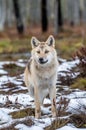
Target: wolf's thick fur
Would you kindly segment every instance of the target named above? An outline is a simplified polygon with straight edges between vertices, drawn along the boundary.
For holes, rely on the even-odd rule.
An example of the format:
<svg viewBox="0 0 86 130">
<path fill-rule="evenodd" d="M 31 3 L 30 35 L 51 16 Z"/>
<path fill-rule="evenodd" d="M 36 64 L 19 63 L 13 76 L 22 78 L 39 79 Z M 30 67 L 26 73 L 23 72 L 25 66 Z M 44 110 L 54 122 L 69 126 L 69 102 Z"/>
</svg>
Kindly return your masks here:
<svg viewBox="0 0 86 130">
<path fill-rule="evenodd" d="M 57 73 L 58 63 L 57 58 L 57 54 L 55 48 L 55 41 L 52 35 L 50 35 L 46 42 L 42 42 L 38 41 L 35 37 L 32 37 L 31 41 L 32 47 L 31 57 L 25 69 L 24 75 L 24 79 L 25 83 L 28 88 L 29 92 L 32 97 L 34 97 L 35 101 L 35 107 L 36 105 L 35 112 L 35 116 L 36 118 L 40 118 L 41 114 L 40 106 L 43 102 L 44 98 L 49 94 L 51 100 L 51 104 L 52 114 L 54 118 L 56 115 L 56 85 Z"/>
</svg>

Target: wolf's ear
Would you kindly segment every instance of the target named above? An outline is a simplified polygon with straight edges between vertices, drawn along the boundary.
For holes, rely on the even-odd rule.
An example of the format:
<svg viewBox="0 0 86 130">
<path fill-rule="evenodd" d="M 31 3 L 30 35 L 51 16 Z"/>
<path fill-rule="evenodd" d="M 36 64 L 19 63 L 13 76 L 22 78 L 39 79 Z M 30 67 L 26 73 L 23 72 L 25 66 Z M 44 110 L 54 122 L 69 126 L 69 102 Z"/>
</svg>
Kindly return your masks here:
<svg viewBox="0 0 86 130">
<path fill-rule="evenodd" d="M 39 43 L 39 39 L 38 41 L 36 37 L 32 37 L 31 40 L 31 44 L 33 49 L 34 48 L 38 46 L 40 42 Z"/>
<path fill-rule="evenodd" d="M 47 40 L 46 43 L 47 45 L 48 43 L 48 47 L 49 46 L 55 47 L 55 40 L 53 36 L 51 35 L 50 35 Z"/>
</svg>

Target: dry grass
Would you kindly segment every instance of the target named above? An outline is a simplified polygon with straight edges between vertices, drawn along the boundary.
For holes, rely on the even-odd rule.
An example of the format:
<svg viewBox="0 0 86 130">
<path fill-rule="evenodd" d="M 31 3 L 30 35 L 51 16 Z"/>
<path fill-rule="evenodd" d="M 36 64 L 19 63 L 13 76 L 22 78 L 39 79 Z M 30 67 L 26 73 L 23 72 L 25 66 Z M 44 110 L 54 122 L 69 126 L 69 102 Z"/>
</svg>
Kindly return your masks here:
<svg viewBox="0 0 86 130">
<path fill-rule="evenodd" d="M 80 61 L 79 65 L 77 65 L 78 69 L 80 73 L 81 78 L 82 77 L 86 77 L 86 47 L 83 47 L 81 48 L 76 52 L 75 57 L 77 56 Z"/>
<path fill-rule="evenodd" d="M 70 123 L 73 123 L 75 127 L 76 126 L 78 128 L 86 128 L 86 104 L 85 104 L 82 102 L 78 100 L 77 103 L 78 104 L 77 108 L 72 108 L 73 113 L 76 113 L 71 115 L 73 116 L 70 116 Z"/>
<path fill-rule="evenodd" d="M 56 130 L 56 129 L 66 125 L 69 121 L 69 119 L 58 119 L 58 118 L 52 122 L 50 126 L 48 126 L 45 128 L 43 129 L 46 130 Z"/>
<path fill-rule="evenodd" d="M 12 114 L 12 118 L 17 119 L 17 118 L 21 118 L 29 116 L 34 116 L 35 114 L 35 110 L 32 108 L 28 108 L 18 111 L 10 113 L 11 116 Z"/>
<path fill-rule="evenodd" d="M 71 123 L 73 123 L 75 127 L 76 126 L 78 128 L 86 128 L 86 114 L 83 113 L 79 114 L 78 115 L 76 114 L 72 115 L 70 119 Z"/>
<path fill-rule="evenodd" d="M 8 72 L 10 76 L 16 76 L 23 73 L 24 72 L 24 68 L 16 65 L 17 64 L 11 63 L 9 64 L 5 64 L 3 65 L 4 69 L 4 70 L 8 71 Z"/>
<path fill-rule="evenodd" d="M 20 123 L 21 124 L 25 124 L 27 126 L 32 127 L 30 126 L 34 125 L 34 121 L 32 119 L 28 118 L 29 119 L 26 119 L 22 121 L 17 121 L 15 122 L 9 126 L 5 127 L 1 129 L 0 130 L 19 130 L 15 128 L 16 125 Z"/>
</svg>

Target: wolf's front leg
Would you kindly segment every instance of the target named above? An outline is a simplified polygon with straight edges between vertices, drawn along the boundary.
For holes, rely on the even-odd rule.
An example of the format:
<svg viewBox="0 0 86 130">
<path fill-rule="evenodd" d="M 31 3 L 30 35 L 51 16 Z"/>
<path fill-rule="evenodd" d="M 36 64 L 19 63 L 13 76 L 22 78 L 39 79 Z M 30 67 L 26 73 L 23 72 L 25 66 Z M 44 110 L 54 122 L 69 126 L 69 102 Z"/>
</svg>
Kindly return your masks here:
<svg viewBox="0 0 86 130">
<path fill-rule="evenodd" d="M 39 96 L 39 92 L 38 87 L 35 86 L 34 88 L 34 92 L 35 102 L 35 118 L 40 118 L 41 114 L 40 101 Z"/>
<path fill-rule="evenodd" d="M 52 113 L 52 117 L 56 117 L 57 113 L 56 108 L 56 87 L 52 88 L 52 86 L 49 91 L 49 93 L 51 101 L 51 107 Z"/>
</svg>

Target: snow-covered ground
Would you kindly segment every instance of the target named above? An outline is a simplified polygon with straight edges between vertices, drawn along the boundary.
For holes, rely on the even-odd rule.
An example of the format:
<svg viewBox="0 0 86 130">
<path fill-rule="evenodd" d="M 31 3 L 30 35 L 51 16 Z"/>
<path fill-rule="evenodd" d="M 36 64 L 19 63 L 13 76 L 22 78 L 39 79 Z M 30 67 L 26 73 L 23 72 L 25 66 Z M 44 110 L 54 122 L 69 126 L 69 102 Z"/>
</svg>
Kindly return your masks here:
<svg viewBox="0 0 86 130">
<path fill-rule="evenodd" d="M 26 108 L 34 108 L 34 102 L 32 97 L 30 97 L 26 87 L 22 84 L 23 78 L 23 74 L 18 77 L 18 78 L 14 76 L 14 77 L 9 76 L 9 73 L 5 70 L 4 69 L 3 65 L 12 63 L 17 65 L 18 66 L 25 67 L 23 60 L 19 60 L 15 62 L 0 62 L 0 129 L 3 128 L 5 128 L 11 125 L 12 124 L 17 121 L 19 122 L 20 120 L 22 121 L 26 119 L 30 118 L 33 120 L 34 124 L 31 126 L 27 126 L 26 124 L 22 123 L 21 122 L 16 125 L 15 126 L 16 129 L 23 130 L 43 130 L 45 127 L 50 125 L 54 119 L 49 115 L 51 115 L 50 104 L 51 103 L 49 99 L 47 97 L 44 101 L 45 106 L 46 105 L 48 104 L 50 106 L 44 107 L 42 107 L 42 110 L 43 114 L 42 119 L 36 119 L 32 116 L 28 116 L 27 114 L 27 117 L 19 119 L 13 119 L 11 115 L 9 114 L 12 112 L 22 110 Z M 82 91 L 77 89 L 75 91 L 71 91 L 71 93 L 67 94 L 62 94 L 60 91 L 57 97 L 57 102 L 59 102 L 59 101 L 61 97 L 69 100 L 69 101 L 66 112 L 70 112 L 74 113 L 77 112 L 73 110 L 75 110 L 79 107 L 78 102 L 83 104 L 86 105 L 86 91 Z M 62 64 L 59 66 L 58 71 L 59 74 L 65 77 L 65 72 L 67 72 L 73 68 L 78 64 L 79 64 L 79 60 L 77 59 L 74 61 L 70 61 L 68 62 L 64 60 Z M 57 129 L 58 130 L 84 130 L 74 127 L 72 124 L 68 124 L 62 127 Z M 13 89 L 9 88 L 6 84 L 8 83 L 10 82 L 16 85 L 16 87 L 12 85 Z M 68 91 L 71 89 L 67 86 L 64 86 L 63 88 L 63 92 L 64 90 Z M 78 72 L 73 75 L 72 73 L 72 78 L 76 77 L 79 73 Z M 83 111 L 84 111 L 83 108 L 78 108 L 80 109 Z M 10 91 L 12 91 L 12 93 L 7 93 Z M 58 109 L 58 104 L 57 105 L 57 111 Z M 22 92 L 20 91 L 21 89 L 22 91 Z M 66 117 L 67 116 L 63 117 L 66 118 Z M 86 128 L 83 129 L 86 130 Z M 58 80 L 57 82 L 59 82 Z M 17 106 L 18 104 L 18 108 Z M 58 86 L 57 87 L 58 89 Z M 26 92 L 23 92 L 24 91 Z"/>
<path fill-rule="evenodd" d="M 56 130 L 86 130 L 86 129 L 81 128 L 83 129 L 72 127 L 74 126 L 65 126 Z"/>
</svg>

